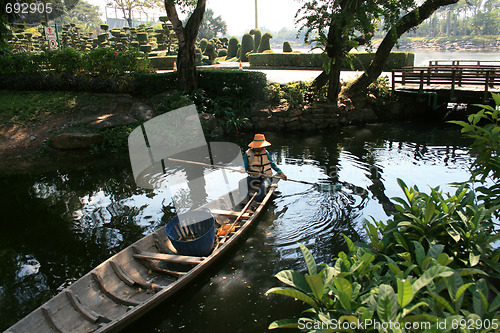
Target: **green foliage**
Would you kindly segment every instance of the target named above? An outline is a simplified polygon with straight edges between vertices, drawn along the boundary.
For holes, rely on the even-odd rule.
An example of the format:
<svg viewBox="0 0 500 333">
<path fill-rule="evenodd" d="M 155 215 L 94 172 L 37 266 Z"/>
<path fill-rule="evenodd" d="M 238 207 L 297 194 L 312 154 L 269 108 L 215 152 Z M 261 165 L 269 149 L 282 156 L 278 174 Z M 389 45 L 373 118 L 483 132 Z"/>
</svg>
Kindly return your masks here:
<svg viewBox="0 0 500 333">
<path fill-rule="evenodd" d="M 205 50 L 208 44 L 208 40 L 204 38 L 199 42 L 199 46 L 203 53 L 204 51 L 205 53 Z"/>
<path fill-rule="evenodd" d="M 78 51 L 72 48 L 67 48 L 39 54 L 34 54 L 22 53 L 0 56 L 0 74 L 11 74 L 58 73 L 62 73 L 81 74 L 85 73 L 107 77 L 116 77 L 131 72 L 146 72 L 150 71 L 149 60 L 144 55 L 133 49 L 127 51 L 119 52 L 109 47 L 95 49 L 89 52 L 85 52 Z"/>
<path fill-rule="evenodd" d="M 273 37 L 269 32 L 267 32 L 263 34 L 261 38 L 258 50 L 258 53 L 262 53 L 267 50 L 271 50 L 270 41 Z"/>
<path fill-rule="evenodd" d="M 229 39 L 228 52 L 227 59 L 230 59 L 236 57 L 237 55 L 239 41 L 237 37 L 232 37 Z"/>
<path fill-rule="evenodd" d="M 173 56 L 161 56 L 151 57 L 149 58 L 151 66 L 152 67 L 156 69 L 172 69 L 173 67 L 174 62 L 177 60 L 177 56 L 171 55 Z M 200 50 L 200 59 L 201 57 L 201 51 L 202 50 L 198 49 L 196 50 Z"/>
<path fill-rule="evenodd" d="M 325 54 L 317 53 L 308 53 L 304 54 L 294 53 L 259 53 L 257 54 L 250 54 L 249 57 L 250 65 L 262 67 L 266 66 L 275 67 L 297 67 L 318 68 L 322 68 L 325 60 L 327 58 Z M 343 70 L 365 70 L 373 59 L 374 55 L 373 53 L 361 53 L 351 53 L 350 59 L 343 62 L 342 67 Z M 387 71 L 413 65 L 414 54 L 405 52 L 391 52 L 384 68 Z"/>
<path fill-rule="evenodd" d="M 248 53 L 249 53 L 253 52 L 254 46 L 254 41 L 253 36 L 247 33 L 243 35 L 240 53 L 240 57 L 241 61 L 248 61 Z"/>
<path fill-rule="evenodd" d="M 226 57 L 228 54 L 228 50 L 226 49 L 220 49 L 218 52 L 217 57 Z"/>
<path fill-rule="evenodd" d="M 262 37 L 262 34 L 260 30 L 255 28 L 250 31 L 250 34 L 254 36 L 254 46 L 253 53 L 258 53 L 258 51 Z"/>
<path fill-rule="evenodd" d="M 243 129 L 244 125 L 248 118 L 246 118 L 251 102 L 249 98 L 243 99 L 235 97 L 230 89 L 225 90 L 219 95 L 212 98 L 208 96 L 206 92 L 200 88 L 188 94 L 175 91 L 162 99 L 156 108 L 157 112 L 161 114 L 188 105 L 195 104 L 199 113 L 208 113 L 214 115 L 217 122 L 227 134 L 232 133 L 236 133 Z"/>
<path fill-rule="evenodd" d="M 285 41 L 284 43 L 283 41 L 283 48 L 282 46 L 283 52 L 284 53 L 291 53 L 293 51 L 289 41 Z"/>
<path fill-rule="evenodd" d="M 474 207 L 473 198 L 474 194 L 463 187 L 458 189 L 456 195 L 444 198 L 435 187 L 430 195 L 420 192 L 415 188 L 409 188 L 400 181 L 406 199 L 396 198 L 398 213 L 387 225 L 381 222 L 367 223 L 366 228 L 370 243 L 356 245 L 349 238 L 345 237 L 349 253 L 340 252 L 333 266 L 323 265 L 319 271 L 311 254 L 304 246 L 300 245 L 309 272 L 303 275 L 291 270 L 280 271 L 275 277 L 288 286 L 272 288 L 267 293 L 280 294 L 302 301 L 312 308 L 305 311 L 309 316 L 296 319 L 279 320 L 272 323 L 269 328 L 296 327 L 312 332 L 321 329 L 336 329 L 343 328 L 385 332 L 382 328 L 374 327 L 374 321 L 399 323 L 401 330 L 396 329 L 392 332 L 404 332 L 405 323 L 424 322 L 429 326 L 424 332 L 436 332 L 440 321 L 446 320 L 448 329 L 455 323 L 455 329 L 460 321 L 481 319 L 499 323 L 500 294 L 485 277 L 498 274 L 498 250 L 493 251 L 492 247 L 497 238 L 493 231 L 490 217 L 483 207 Z"/>
<path fill-rule="evenodd" d="M 266 97 L 268 102 L 275 105 L 278 104 L 293 108 L 300 107 L 306 104 L 312 105 L 316 102 L 325 101 L 321 97 L 321 93 L 315 95 L 312 82 L 295 81 L 282 86 L 278 84 L 268 85 L 266 89 Z"/>
<path fill-rule="evenodd" d="M 488 105 L 476 105 L 483 109 L 477 113 L 470 115 L 467 122 L 461 121 L 449 121 L 462 126 L 462 132 L 468 137 L 474 140 L 471 146 L 471 151 L 476 157 L 471 167 L 471 174 L 470 183 L 478 182 L 483 185 L 476 188 L 477 191 L 481 193 L 479 199 L 485 202 L 486 206 L 492 209 L 496 208 L 495 213 L 497 217 L 500 217 L 498 210 L 500 207 L 500 110 L 500 94 L 493 93 L 492 95 L 497 107 L 494 108 Z M 489 179 L 495 185 L 489 186 L 485 185 Z"/>
<path fill-rule="evenodd" d="M 217 55 L 214 43 L 210 42 L 206 47 L 204 54 L 204 55 L 208 56 L 209 60 L 214 61 L 217 56 Z"/>
<path fill-rule="evenodd" d="M 500 255 L 500 251 L 491 247 L 500 235 L 495 229 L 491 217 L 494 209 L 489 209 L 482 205 L 476 204 L 475 193 L 463 185 L 459 187 L 454 195 L 445 196 L 439 191 L 439 187 L 431 189 L 431 193 L 427 194 L 419 191 L 417 187 L 409 187 L 401 180 L 397 180 L 405 195 L 405 198 L 394 198 L 397 213 L 386 224 L 375 222 L 376 228 L 384 235 L 381 240 L 374 232 L 374 226 L 367 222 L 366 230 L 370 240 L 369 245 L 381 253 L 391 257 L 399 256 L 403 252 L 407 252 L 413 256 L 413 260 L 421 263 L 420 253 L 426 253 L 434 246 L 438 244 L 447 244 L 441 252 L 454 259 L 450 266 L 459 269 L 477 268 L 479 264 L 491 274 L 500 274 L 500 268 L 498 262 Z"/>
</svg>

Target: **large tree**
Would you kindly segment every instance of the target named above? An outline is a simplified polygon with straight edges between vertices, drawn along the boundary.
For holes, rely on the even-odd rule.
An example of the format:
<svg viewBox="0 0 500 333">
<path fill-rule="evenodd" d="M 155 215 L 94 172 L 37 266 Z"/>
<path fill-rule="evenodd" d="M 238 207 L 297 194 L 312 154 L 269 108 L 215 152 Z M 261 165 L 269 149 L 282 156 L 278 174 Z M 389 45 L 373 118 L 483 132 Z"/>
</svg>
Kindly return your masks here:
<svg viewBox="0 0 500 333">
<path fill-rule="evenodd" d="M 389 52 L 403 32 L 417 25 L 431 14 L 438 8 L 444 5 L 457 2 L 459 0 L 428 0 L 421 6 L 417 6 L 417 0 L 394 0 L 390 1 L 380 0 L 308 0 L 297 14 L 298 22 L 303 24 L 301 30 L 306 30 L 306 41 L 313 42 L 323 46 L 329 60 L 326 70 L 316 79 L 316 85 L 321 86 L 328 83 L 328 99 L 335 103 L 341 90 L 340 76 L 341 66 L 348 56 L 349 51 L 362 45 L 369 45 L 376 29 L 381 23 L 384 30 L 388 32 L 386 39 L 392 42 Z M 378 59 L 384 65 L 386 59 Z M 316 32 L 317 38 L 309 37 Z M 411 19 L 412 15 L 416 15 L 416 19 Z M 431 8 L 435 8 L 431 12 L 427 13 Z M 386 42 L 382 51 L 385 51 Z M 419 14 L 419 10 L 425 11 Z M 405 30 L 400 34 L 400 30 Z"/>
<path fill-rule="evenodd" d="M 146 13 L 148 9 L 153 9 L 160 8 L 162 4 L 162 0 L 111 0 L 108 4 L 109 6 L 113 6 L 118 8 L 122 12 L 123 16 L 127 21 L 129 26 L 132 27 L 133 21 L 132 15 L 134 10 Z"/>
<path fill-rule="evenodd" d="M 220 35 L 220 37 L 226 35 L 227 31 L 227 25 L 221 16 L 214 17 L 214 13 L 211 9 L 207 9 L 204 16 L 203 20 L 201 24 L 198 36 L 198 40 L 205 39 L 209 40 Z"/>
<path fill-rule="evenodd" d="M 206 8 L 206 0 L 165 0 L 165 6 L 168 17 L 172 24 L 177 37 L 179 46 L 177 60 L 177 65 L 179 81 L 179 86 L 181 90 L 191 91 L 197 88 L 197 80 L 195 44 L 204 15 Z M 178 15 L 177 4 L 180 9 L 185 11 L 186 7 L 190 5 L 195 7 L 184 26 Z"/>
<path fill-rule="evenodd" d="M 378 78 L 382 72 L 383 68 L 390 53 L 397 41 L 404 33 L 417 26 L 432 15 L 438 8 L 451 4 L 457 3 L 459 0 L 427 0 L 422 4 L 403 16 L 391 27 L 376 51 L 374 58 L 372 62 L 363 75 L 358 78 L 348 89 L 346 94 L 351 97 L 362 94 L 366 91 L 368 86 Z"/>
</svg>

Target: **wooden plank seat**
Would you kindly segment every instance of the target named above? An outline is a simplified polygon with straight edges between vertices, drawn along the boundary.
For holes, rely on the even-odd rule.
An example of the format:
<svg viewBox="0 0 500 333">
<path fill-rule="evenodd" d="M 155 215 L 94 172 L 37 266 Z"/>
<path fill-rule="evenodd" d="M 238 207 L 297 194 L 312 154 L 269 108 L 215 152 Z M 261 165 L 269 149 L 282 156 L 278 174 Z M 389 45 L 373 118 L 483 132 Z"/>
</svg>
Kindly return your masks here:
<svg viewBox="0 0 500 333">
<path fill-rule="evenodd" d="M 202 262 L 206 257 L 187 256 L 161 253 L 147 252 L 140 252 L 142 253 L 137 253 L 133 255 L 134 258 L 139 259 L 157 260 L 162 261 L 177 263 L 184 264 L 189 264 L 196 265 Z"/>
<path fill-rule="evenodd" d="M 211 213 L 215 215 L 222 215 L 236 217 L 241 213 L 239 212 L 229 210 L 211 209 Z M 249 213 L 245 213 L 240 217 L 242 218 L 246 218 L 246 219 L 250 218 L 251 214 Z"/>
</svg>

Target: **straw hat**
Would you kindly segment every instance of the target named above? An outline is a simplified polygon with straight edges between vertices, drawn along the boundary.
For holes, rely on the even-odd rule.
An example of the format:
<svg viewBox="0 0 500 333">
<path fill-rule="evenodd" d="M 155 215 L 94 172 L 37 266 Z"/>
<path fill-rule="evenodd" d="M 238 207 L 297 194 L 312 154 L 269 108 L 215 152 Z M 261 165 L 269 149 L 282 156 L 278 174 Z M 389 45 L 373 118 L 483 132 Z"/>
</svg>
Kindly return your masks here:
<svg viewBox="0 0 500 333">
<path fill-rule="evenodd" d="M 270 142 L 266 141 L 264 134 L 255 134 L 254 139 L 248 146 L 251 148 L 262 148 L 270 146 L 271 144 Z"/>
</svg>

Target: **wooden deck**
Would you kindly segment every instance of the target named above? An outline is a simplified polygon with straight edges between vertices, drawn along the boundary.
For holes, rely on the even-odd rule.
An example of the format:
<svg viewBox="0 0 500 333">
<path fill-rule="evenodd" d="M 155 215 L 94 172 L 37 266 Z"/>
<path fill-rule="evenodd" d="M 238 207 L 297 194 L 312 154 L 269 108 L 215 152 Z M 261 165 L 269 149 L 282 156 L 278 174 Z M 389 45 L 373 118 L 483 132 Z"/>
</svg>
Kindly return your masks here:
<svg viewBox="0 0 500 333">
<path fill-rule="evenodd" d="M 429 67 L 405 67 L 400 70 L 392 70 L 392 91 L 402 90 L 423 92 L 424 91 L 430 91 L 449 95 L 450 100 L 454 100 L 461 95 L 480 95 L 484 101 L 488 100 L 491 92 L 500 92 L 500 62 L 458 61 L 450 61 L 446 63 L 443 61 L 431 61 Z"/>
</svg>

